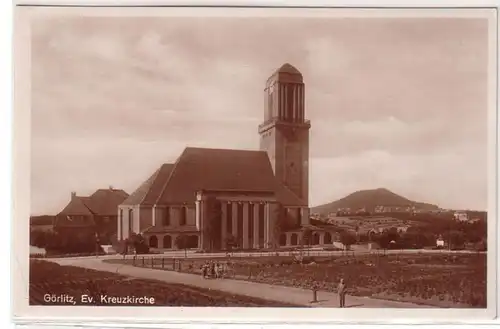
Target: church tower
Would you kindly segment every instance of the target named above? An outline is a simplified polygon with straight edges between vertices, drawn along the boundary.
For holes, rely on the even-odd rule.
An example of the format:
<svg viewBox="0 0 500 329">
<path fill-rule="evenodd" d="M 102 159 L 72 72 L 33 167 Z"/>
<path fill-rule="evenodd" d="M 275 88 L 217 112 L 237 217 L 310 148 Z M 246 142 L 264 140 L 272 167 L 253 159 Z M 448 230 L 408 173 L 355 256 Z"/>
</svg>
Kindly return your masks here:
<svg viewBox="0 0 500 329">
<path fill-rule="evenodd" d="M 302 75 L 296 68 L 289 64 L 283 64 L 267 81 L 265 91 L 265 115 L 264 122 L 259 126 L 260 142 L 260 149 L 267 152 L 272 165 L 275 176 L 286 186 L 308 205 L 309 170 L 308 166 L 309 154 L 309 136 L 310 122 L 305 119 L 305 88 Z"/>
</svg>

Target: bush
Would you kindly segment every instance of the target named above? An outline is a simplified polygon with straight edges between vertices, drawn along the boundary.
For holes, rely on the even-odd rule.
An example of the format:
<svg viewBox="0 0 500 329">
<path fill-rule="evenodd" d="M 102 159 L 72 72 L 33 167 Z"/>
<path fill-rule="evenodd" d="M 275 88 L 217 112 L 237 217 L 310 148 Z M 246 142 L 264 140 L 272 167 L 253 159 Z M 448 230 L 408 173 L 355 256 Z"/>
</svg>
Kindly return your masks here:
<svg viewBox="0 0 500 329">
<path fill-rule="evenodd" d="M 82 254 L 90 254 L 103 253 L 103 249 L 99 244 L 92 232 L 84 233 L 78 232 L 78 234 L 69 233 L 63 234 L 55 232 L 43 232 L 43 238 L 39 237 L 34 238 L 39 242 L 44 240 L 44 244 L 39 244 L 39 248 L 45 248 L 48 255 Z"/>
<path fill-rule="evenodd" d="M 127 240 L 127 246 L 132 246 L 134 249 L 136 254 L 147 254 L 150 252 L 149 247 L 145 239 L 141 234 L 137 234 L 133 233 Z"/>
</svg>

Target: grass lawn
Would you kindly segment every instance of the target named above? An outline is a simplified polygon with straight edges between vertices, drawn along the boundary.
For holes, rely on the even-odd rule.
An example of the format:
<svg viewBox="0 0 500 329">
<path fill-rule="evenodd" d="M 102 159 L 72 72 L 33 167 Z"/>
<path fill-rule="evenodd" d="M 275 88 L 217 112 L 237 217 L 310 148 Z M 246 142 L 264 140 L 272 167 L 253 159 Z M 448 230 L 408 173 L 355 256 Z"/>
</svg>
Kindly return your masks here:
<svg viewBox="0 0 500 329">
<path fill-rule="evenodd" d="M 268 301 L 255 298 L 177 284 L 171 284 L 152 280 L 136 279 L 112 273 L 93 270 L 70 266 L 62 266 L 51 262 L 40 260 L 30 260 L 29 305 L 72 305 L 65 296 L 71 296 L 77 305 L 89 305 L 82 301 L 81 295 L 90 295 L 93 299 L 92 305 L 99 305 L 112 306 L 116 305 L 129 306 L 217 306 L 240 307 L 295 307 L 283 303 Z M 115 303 L 103 303 L 100 296 L 115 297 L 141 297 L 154 298 L 154 305 L 127 302 L 127 304 Z M 48 295 L 63 297 L 59 302 L 47 302 L 44 297 Z"/>
<path fill-rule="evenodd" d="M 486 307 L 486 254 L 409 254 L 380 256 L 366 254 L 353 256 L 305 257 L 302 264 L 295 262 L 293 258 L 288 257 L 234 258 L 230 260 L 230 276 L 239 279 L 279 285 L 309 288 L 316 283 L 320 290 L 335 292 L 340 277 L 345 279 L 351 295 L 403 301 L 443 307 L 467 307 L 482 308 Z M 152 267 L 158 269 L 173 270 L 172 259 L 159 257 L 152 260 L 139 257 L 135 262 L 136 266 Z M 200 273 L 200 266 L 208 259 L 181 259 L 181 272 Z M 125 260 L 106 260 L 110 262 L 133 264 L 132 258 Z M 228 261 L 225 259 L 216 259 L 216 261 Z"/>
</svg>

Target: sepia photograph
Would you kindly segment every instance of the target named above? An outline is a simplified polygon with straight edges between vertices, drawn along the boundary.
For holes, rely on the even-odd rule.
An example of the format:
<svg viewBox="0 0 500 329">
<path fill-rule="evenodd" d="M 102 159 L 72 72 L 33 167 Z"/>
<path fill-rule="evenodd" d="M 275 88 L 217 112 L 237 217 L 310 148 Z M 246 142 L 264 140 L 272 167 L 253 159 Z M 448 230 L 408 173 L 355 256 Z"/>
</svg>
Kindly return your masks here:
<svg viewBox="0 0 500 329">
<path fill-rule="evenodd" d="M 56 8 L 16 7 L 17 29 L 15 135 L 17 158 L 17 203 L 24 208 L 14 213 L 20 291 L 26 295 L 26 311 L 37 305 L 40 313 L 54 309 L 69 315 L 83 305 L 113 313 L 121 308 L 160 310 L 164 307 L 279 308 L 293 312 L 327 308 L 356 320 L 364 309 L 413 309 L 425 312 L 456 309 L 458 316 L 470 310 L 482 312 L 496 308 L 496 217 L 495 172 L 497 20 L 495 9 L 360 9 L 250 8 Z"/>
</svg>

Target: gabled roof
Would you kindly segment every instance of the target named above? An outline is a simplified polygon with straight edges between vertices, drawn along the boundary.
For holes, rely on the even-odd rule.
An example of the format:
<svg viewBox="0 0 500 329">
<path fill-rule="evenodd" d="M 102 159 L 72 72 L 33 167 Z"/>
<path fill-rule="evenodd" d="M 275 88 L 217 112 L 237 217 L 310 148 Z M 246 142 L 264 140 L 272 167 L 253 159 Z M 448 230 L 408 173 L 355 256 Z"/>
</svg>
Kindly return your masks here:
<svg viewBox="0 0 500 329">
<path fill-rule="evenodd" d="M 195 201 L 196 192 L 200 190 L 228 190 L 265 191 L 275 191 L 276 187 L 274 175 L 266 152 L 260 151 L 198 148 L 188 147 L 182 153 L 175 164 L 168 180 L 157 201 L 158 204 L 174 204 L 191 202 Z"/>
<path fill-rule="evenodd" d="M 156 201 L 164 186 L 168 180 L 172 169 L 175 166 L 172 164 L 163 164 L 155 173 L 144 182 L 126 199 L 120 204 L 125 205 L 138 205 L 142 204 L 153 205 Z"/>
<path fill-rule="evenodd" d="M 175 164 L 164 164 L 144 182 L 121 205 L 129 205 L 180 204 L 194 202 L 198 191 L 202 190 L 223 191 L 268 192 L 276 195 L 277 200 L 285 206 L 304 206 L 308 205 L 275 178 L 269 158 L 265 151 L 258 151 L 200 148 L 187 147 L 179 157 Z"/>
<path fill-rule="evenodd" d="M 72 216 L 70 215 L 77 216 L 82 216 L 93 215 L 93 213 L 88 205 L 90 202 L 90 198 L 88 197 L 74 196 L 64 209 L 57 215 L 61 215 Z"/>
<path fill-rule="evenodd" d="M 88 197 L 78 196 L 74 195 L 66 206 L 58 215 L 58 217 L 73 216 L 88 216 L 92 215 L 109 216 L 113 216 L 117 215 L 118 207 L 128 196 L 128 195 L 124 190 L 108 188 L 110 189 L 99 189 L 90 196 Z"/>
<path fill-rule="evenodd" d="M 88 208 L 95 214 L 103 216 L 113 216 L 117 215 L 118 209 L 118 205 L 122 203 L 129 195 L 123 190 L 119 189 L 107 188 L 109 189 L 100 189 L 95 192 L 85 202 Z"/>
</svg>

